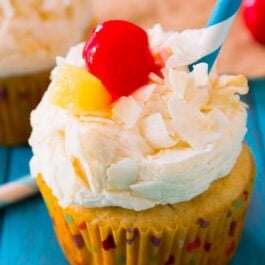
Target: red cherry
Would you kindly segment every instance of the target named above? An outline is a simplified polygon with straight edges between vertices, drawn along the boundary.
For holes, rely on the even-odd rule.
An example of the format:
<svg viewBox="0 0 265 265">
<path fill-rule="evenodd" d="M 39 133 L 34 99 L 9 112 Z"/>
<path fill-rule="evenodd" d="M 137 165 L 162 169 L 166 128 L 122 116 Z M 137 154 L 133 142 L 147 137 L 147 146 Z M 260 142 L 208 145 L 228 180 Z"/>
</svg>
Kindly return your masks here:
<svg viewBox="0 0 265 265">
<path fill-rule="evenodd" d="M 245 23 L 255 40 L 265 45 L 265 1 L 263 0 L 244 0 L 243 5 L 243 14 Z"/>
<path fill-rule="evenodd" d="M 112 99 L 115 100 L 122 96 L 127 96 L 140 87 L 148 82 L 148 77 L 151 72 L 160 73 L 160 67 L 156 65 L 155 60 L 151 53 L 149 46 L 148 37 L 145 31 L 141 28 L 129 22 L 120 20 L 111 20 L 99 24 L 92 32 L 88 38 L 83 51 L 83 58 L 85 59 L 88 70 L 102 81 L 108 91 L 112 95 Z"/>
</svg>

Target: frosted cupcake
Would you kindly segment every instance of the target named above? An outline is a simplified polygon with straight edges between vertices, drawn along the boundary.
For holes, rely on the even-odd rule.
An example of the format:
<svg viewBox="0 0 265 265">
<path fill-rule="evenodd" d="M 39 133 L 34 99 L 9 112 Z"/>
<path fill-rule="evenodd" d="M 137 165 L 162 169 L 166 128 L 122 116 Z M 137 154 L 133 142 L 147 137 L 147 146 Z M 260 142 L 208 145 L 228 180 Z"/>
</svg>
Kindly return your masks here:
<svg viewBox="0 0 265 265">
<path fill-rule="evenodd" d="M 191 71 L 188 66 L 206 54 L 198 44 L 198 39 L 204 30 L 190 30 L 182 32 L 164 32 L 158 24 L 147 32 L 129 22 L 121 21 L 108 21 L 98 26 L 91 34 L 86 42 L 73 47 L 65 58 L 58 57 L 56 67 L 52 73 L 52 81 L 40 104 L 32 114 L 31 119 L 33 130 L 30 140 L 34 155 L 31 161 L 31 173 L 37 179 L 41 191 L 50 213 L 62 249 L 71 264 L 91 264 L 106 265 L 115 264 L 138 265 L 155 264 L 159 265 L 196 264 L 228 264 L 238 244 L 253 183 L 254 165 L 248 148 L 242 143 L 246 130 L 246 105 L 240 101 L 239 95 L 246 94 L 248 90 L 246 77 L 240 76 L 219 76 L 214 73 L 208 74 L 207 63 L 196 64 Z"/>
<path fill-rule="evenodd" d="M 90 0 L 65 1 L 57 0 L 53 1 L 45 0 L 38 1 L 30 0 L 22 1 L 16 0 L 14 1 L 6 0 L 0 2 L 0 107 L 0 145 L 5 144 L 13 144 L 26 143 L 30 133 L 29 114 L 39 101 L 49 83 L 49 76 L 50 70 L 55 66 L 55 56 L 60 55 L 64 55 L 71 46 L 82 40 L 87 31 L 91 22 L 90 5 Z"/>
</svg>

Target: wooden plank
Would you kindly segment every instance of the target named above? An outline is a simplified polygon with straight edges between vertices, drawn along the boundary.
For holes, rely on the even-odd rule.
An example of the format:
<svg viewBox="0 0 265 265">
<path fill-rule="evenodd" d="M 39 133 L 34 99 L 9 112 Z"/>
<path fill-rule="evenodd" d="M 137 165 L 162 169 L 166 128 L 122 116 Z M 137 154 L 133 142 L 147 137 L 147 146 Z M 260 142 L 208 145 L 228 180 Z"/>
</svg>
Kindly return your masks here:
<svg viewBox="0 0 265 265">
<path fill-rule="evenodd" d="M 0 147 L 0 184 L 4 182 L 5 180 L 6 173 L 8 165 L 8 148 L 2 147 Z"/>
<path fill-rule="evenodd" d="M 5 209 L 2 227 L 2 244 L 0 250 L 0 265 L 37 265 L 60 264 L 60 265 L 67 264 L 59 248 L 53 232 L 51 223 L 49 219 L 48 214 L 41 197 L 40 196 L 36 196 Z M 28 147 L 21 147 L 10 150 L 10 165 L 8 179 L 10 181 L 29 173 L 28 163 L 32 153 Z"/>
<path fill-rule="evenodd" d="M 249 94 L 246 98 L 246 102 L 250 107 L 248 111 L 248 131 L 246 139 L 247 144 L 251 147 L 255 159 L 257 176 L 256 179 L 255 187 L 248 212 L 244 230 L 236 255 L 231 265 L 250 265 L 248 264 L 259 265 L 261 261 L 265 262 L 264 242 L 265 238 L 265 231 L 264 227 L 265 221 L 265 209 L 264 205 L 265 193 L 264 157 L 265 123 L 265 80 L 250 81 L 251 90 Z"/>
<path fill-rule="evenodd" d="M 8 149 L 4 147 L 0 147 L 0 185 L 5 182 L 6 174 L 7 174 L 8 164 Z M 2 223 L 3 217 L 4 215 L 3 210 L 0 210 L 0 251 L 1 253 L 2 237 Z"/>
</svg>

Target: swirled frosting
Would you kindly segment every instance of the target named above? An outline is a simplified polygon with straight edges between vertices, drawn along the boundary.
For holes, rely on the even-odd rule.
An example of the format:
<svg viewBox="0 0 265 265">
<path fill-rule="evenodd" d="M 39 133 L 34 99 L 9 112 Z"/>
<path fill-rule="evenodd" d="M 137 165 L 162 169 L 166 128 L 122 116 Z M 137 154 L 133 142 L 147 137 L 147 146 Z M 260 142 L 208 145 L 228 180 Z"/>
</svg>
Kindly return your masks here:
<svg viewBox="0 0 265 265">
<path fill-rule="evenodd" d="M 189 200 L 206 190 L 213 181 L 226 175 L 232 168 L 241 150 L 243 138 L 246 132 L 246 106 L 240 101 L 239 94 L 246 94 L 248 90 L 246 79 L 242 76 L 218 76 L 214 73 L 208 75 L 207 64 L 197 64 L 190 73 L 187 66 L 206 53 L 197 43 L 203 30 L 191 30 L 180 33 L 174 32 L 163 32 L 158 24 L 148 32 L 153 53 L 159 54 L 164 62 L 163 79 L 151 73 L 150 83 L 140 88 L 128 97 L 122 97 L 113 105 L 111 118 L 87 116 L 76 116 L 57 106 L 52 105 L 49 98 L 61 65 L 68 64 L 85 69 L 85 63 L 82 58 L 83 43 L 72 48 L 65 58 L 57 58 L 57 65 L 52 74 L 52 81 L 40 104 L 32 114 L 31 119 L 33 130 L 30 140 L 34 155 L 31 161 L 31 171 L 34 178 L 40 174 L 58 199 L 61 206 L 78 205 L 89 207 L 117 206 L 137 210 L 147 209 L 159 204 L 170 204 Z"/>
<path fill-rule="evenodd" d="M 30 0 L 5 0 L 0 2 L 0 77 L 6 77 L 12 75 L 17 75 L 36 72 L 48 69 L 55 65 L 55 57 L 58 55 L 65 55 L 70 47 L 83 39 L 85 31 L 88 30 L 91 19 L 90 0 L 42 0 L 38 1 Z"/>
</svg>

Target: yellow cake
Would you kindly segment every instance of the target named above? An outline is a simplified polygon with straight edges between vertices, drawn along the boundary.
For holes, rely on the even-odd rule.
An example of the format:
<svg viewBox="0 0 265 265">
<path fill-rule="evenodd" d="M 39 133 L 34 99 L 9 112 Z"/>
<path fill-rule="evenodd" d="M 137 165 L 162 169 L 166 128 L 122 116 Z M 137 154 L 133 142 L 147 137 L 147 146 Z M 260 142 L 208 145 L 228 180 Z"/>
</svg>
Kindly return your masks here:
<svg viewBox="0 0 265 265">
<path fill-rule="evenodd" d="M 159 264 L 227 264 L 233 255 L 239 241 L 250 196 L 252 191 L 255 173 L 253 160 L 248 148 L 244 146 L 240 156 L 230 174 L 223 178 L 214 182 L 208 190 L 190 201 L 163 206 L 158 206 L 141 212 L 117 207 L 89 208 L 78 206 L 63 208 L 58 205 L 58 201 L 52 194 L 50 189 L 40 175 L 38 179 L 38 184 L 50 214 L 60 244 L 68 260 L 73 264 L 113 265 L 118 264 L 136 265 Z"/>
<path fill-rule="evenodd" d="M 30 164 L 32 176 L 36 178 L 52 219 L 59 242 L 69 262 L 74 265 L 152 265 L 197 265 L 228 264 L 236 250 L 253 186 L 255 169 L 250 151 L 243 141 L 246 130 L 246 106 L 238 97 L 249 92 L 245 76 L 216 75 L 215 71 L 208 73 L 207 63 L 198 63 L 190 71 L 189 64 L 197 60 L 198 53 L 203 53 L 193 40 L 199 38 L 202 30 L 193 30 L 181 33 L 164 32 L 158 24 L 147 33 L 133 24 L 123 21 L 109 21 L 99 25 L 91 34 L 86 43 L 81 43 L 73 47 L 65 58 L 60 58 L 56 67 L 52 72 L 52 81 L 40 104 L 32 113 L 31 120 L 33 130 L 29 142 L 33 149 L 33 157 Z M 140 78 L 133 65 L 144 71 L 151 65 L 147 81 L 140 75 L 143 82 L 132 91 L 131 77 Z M 124 88 L 124 79 L 130 89 Z M 101 70 L 109 67 L 108 74 Z M 158 60 L 152 61 L 148 53 Z M 140 49 L 147 49 L 142 55 Z M 116 65 L 119 74 L 115 75 Z"/>
</svg>

